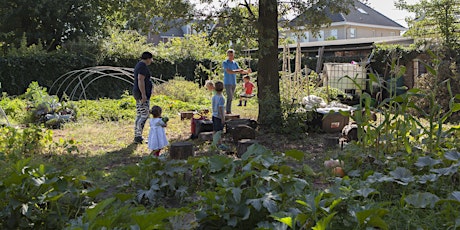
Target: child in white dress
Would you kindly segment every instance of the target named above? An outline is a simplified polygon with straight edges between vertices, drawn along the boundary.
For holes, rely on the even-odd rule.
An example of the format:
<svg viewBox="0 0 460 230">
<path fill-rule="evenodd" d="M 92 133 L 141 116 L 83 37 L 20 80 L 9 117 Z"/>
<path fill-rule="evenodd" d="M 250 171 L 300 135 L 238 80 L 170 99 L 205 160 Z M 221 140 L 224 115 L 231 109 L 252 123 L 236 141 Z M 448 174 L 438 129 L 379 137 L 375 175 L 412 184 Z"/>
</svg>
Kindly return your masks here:
<svg viewBox="0 0 460 230">
<path fill-rule="evenodd" d="M 165 129 L 164 129 L 167 125 L 167 118 L 163 119 L 162 119 L 161 115 L 162 111 L 161 107 L 157 106 L 153 106 L 150 112 L 153 116 L 153 118 L 150 118 L 150 129 L 148 139 L 148 147 L 152 152 L 155 156 L 159 156 L 161 149 L 168 145 L 169 144 L 165 133 Z"/>
</svg>

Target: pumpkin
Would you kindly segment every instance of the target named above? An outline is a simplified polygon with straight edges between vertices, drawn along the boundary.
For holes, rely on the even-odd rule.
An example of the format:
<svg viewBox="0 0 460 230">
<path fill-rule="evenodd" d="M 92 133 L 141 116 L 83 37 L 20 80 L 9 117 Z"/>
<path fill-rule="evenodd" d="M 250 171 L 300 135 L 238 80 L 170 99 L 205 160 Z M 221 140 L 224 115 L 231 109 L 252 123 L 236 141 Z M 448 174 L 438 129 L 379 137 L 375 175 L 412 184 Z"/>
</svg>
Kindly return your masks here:
<svg viewBox="0 0 460 230">
<path fill-rule="evenodd" d="M 337 167 L 333 168 L 332 172 L 335 176 L 340 177 L 341 177 L 341 178 L 345 176 L 345 173 L 342 167 Z"/>
</svg>

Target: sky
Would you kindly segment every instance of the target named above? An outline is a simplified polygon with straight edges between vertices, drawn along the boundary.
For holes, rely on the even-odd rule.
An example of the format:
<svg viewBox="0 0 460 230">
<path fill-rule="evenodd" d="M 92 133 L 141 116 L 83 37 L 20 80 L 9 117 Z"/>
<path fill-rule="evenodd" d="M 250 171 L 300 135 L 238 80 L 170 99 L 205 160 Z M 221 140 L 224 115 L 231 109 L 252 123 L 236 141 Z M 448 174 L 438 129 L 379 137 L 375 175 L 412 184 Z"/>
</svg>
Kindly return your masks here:
<svg viewBox="0 0 460 230">
<path fill-rule="evenodd" d="M 407 23 L 405 21 L 405 17 L 410 16 L 412 15 L 406 11 L 401 11 L 397 9 L 394 5 L 395 0 L 368 0 L 370 7 L 371 7 L 389 18 L 402 25 L 406 27 L 407 27 Z M 419 0 L 407 0 L 405 1 L 409 4 L 414 4 L 419 2 Z"/>
</svg>

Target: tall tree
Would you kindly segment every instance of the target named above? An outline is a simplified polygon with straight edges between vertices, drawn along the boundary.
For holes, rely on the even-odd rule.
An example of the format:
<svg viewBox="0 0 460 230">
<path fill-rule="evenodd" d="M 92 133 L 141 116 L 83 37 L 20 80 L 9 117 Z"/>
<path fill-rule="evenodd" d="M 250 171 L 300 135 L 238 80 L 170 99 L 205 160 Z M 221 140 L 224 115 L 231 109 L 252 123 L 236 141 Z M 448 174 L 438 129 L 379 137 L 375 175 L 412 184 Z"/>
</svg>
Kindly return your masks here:
<svg viewBox="0 0 460 230">
<path fill-rule="evenodd" d="M 407 2 L 403 0 L 399 0 L 395 5 L 400 9 L 407 10 L 415 14 L 415 17 L 410 17 L 406 18 L 410 29 L 405 34 L 416 38 L 420 38 L 429 42 L 440 43 L 449 50 L 453 51 L 459 48 L 460 30 L 460 0 L 422 0 L 415 4 L 407 4 Z"/>
<path fill-rule="evenodd" d="M 29 1 L 21 0 L 3 0 L 0 6 L 0 39 L 9 44 L 13 45 L 17 45 L 21 37 L 26 36 L 28 44 L 37 44 L 40 42 L 46 47 L 53 49 L 62 43 L 63 41 L 83 36 L 92 36 L 98 33 L 103 19 L 101 16 L 104 9 L 100 5 L 100 0 L 76 0 L 66 1 L 44 0 Z"/>
<path fill-rule="evenodd" d="M 152 18 L 157 17 L 167 20 L 174 18 L 184 18 L 190 10 L 190 4 L 182 0 L 146 0 L 142 1 L 120 0 L 68 0 L 64 1 L 50 0 L 37 0 L 33 1 L 19 0 L 2 0 L 0 7 L 0 41 L 12 45 L 17 46 L 21 40 L 21 37 L 26 36 L 28 44 L 37 44 L 41 42 L 44 46 L 52 50 L 66 41 L 79 38 L 90 39 L 102 35 L 108 24 L 123 27 L 130 27 L 135 29 L 148 28 L 153 23 Z M 158 20 L 157 23 L 162 23 L 164 20 Z"/>
</svg>

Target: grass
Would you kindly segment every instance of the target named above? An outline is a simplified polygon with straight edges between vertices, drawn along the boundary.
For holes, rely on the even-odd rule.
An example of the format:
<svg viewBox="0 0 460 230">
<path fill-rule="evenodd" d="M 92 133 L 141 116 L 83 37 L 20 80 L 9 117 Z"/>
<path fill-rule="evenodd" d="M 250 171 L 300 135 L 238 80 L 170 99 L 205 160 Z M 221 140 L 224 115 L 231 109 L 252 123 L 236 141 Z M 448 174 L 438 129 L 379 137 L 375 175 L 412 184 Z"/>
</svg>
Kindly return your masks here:
<svg viewBox="0 0 460 230">
<path fill-rule="evenodd" d="M 109 121 L 92 121 L 84 118 L 75 123 L 68 123 L 61 129 L 53 131 L 53 138 L 54 142 L 69 140 L 75 140 L 78 152 L 42 156 L 35 160 L 48 162 L 58 168 L 66 169 L 86 176 L 99 186 L 105 188 L 110 193 L 117 192 L 121 185 L 128 183 L 130 179 L 124 172 L 125 167 L 138 163 L 141 159 L 150 155 L 146 144 L 137 145 L 132 143 L 133 137 L 133 120 Z M 312 134 L 304 138 L 293 141 L 284 136 L 272 134 L 259 134 L 257 138 L 261 144 L 279 152 L 291 149 L 297 149 L 305 152 L 305 162 L 321 174 L 323 160 L 339 154 L 334 150 L 326 151 L 322 146 L 322 135 Z M 197 140 L 190 140 L 190 120 L 181 120 L 179 114 L 171 116 L 166 129 L 167 136 L 170 143 L 181 141 L 193 141 L 197 155 L 211 154 L 210 143 Z M 250 99 L 246 107 L 236 106 L 239 100 L 233 100 L 233 114 L 240 114 L 241 118 L 257 119 L 258 107 L 256 99 Z M 236 148 L 226 136 L 223 141 L 235 150 Z M 149 126 L 147 122 L 144 131 L 144 137 L 148 136 Z M 167 147 L 163 152 L 168 152 Z"/>
</svg>

